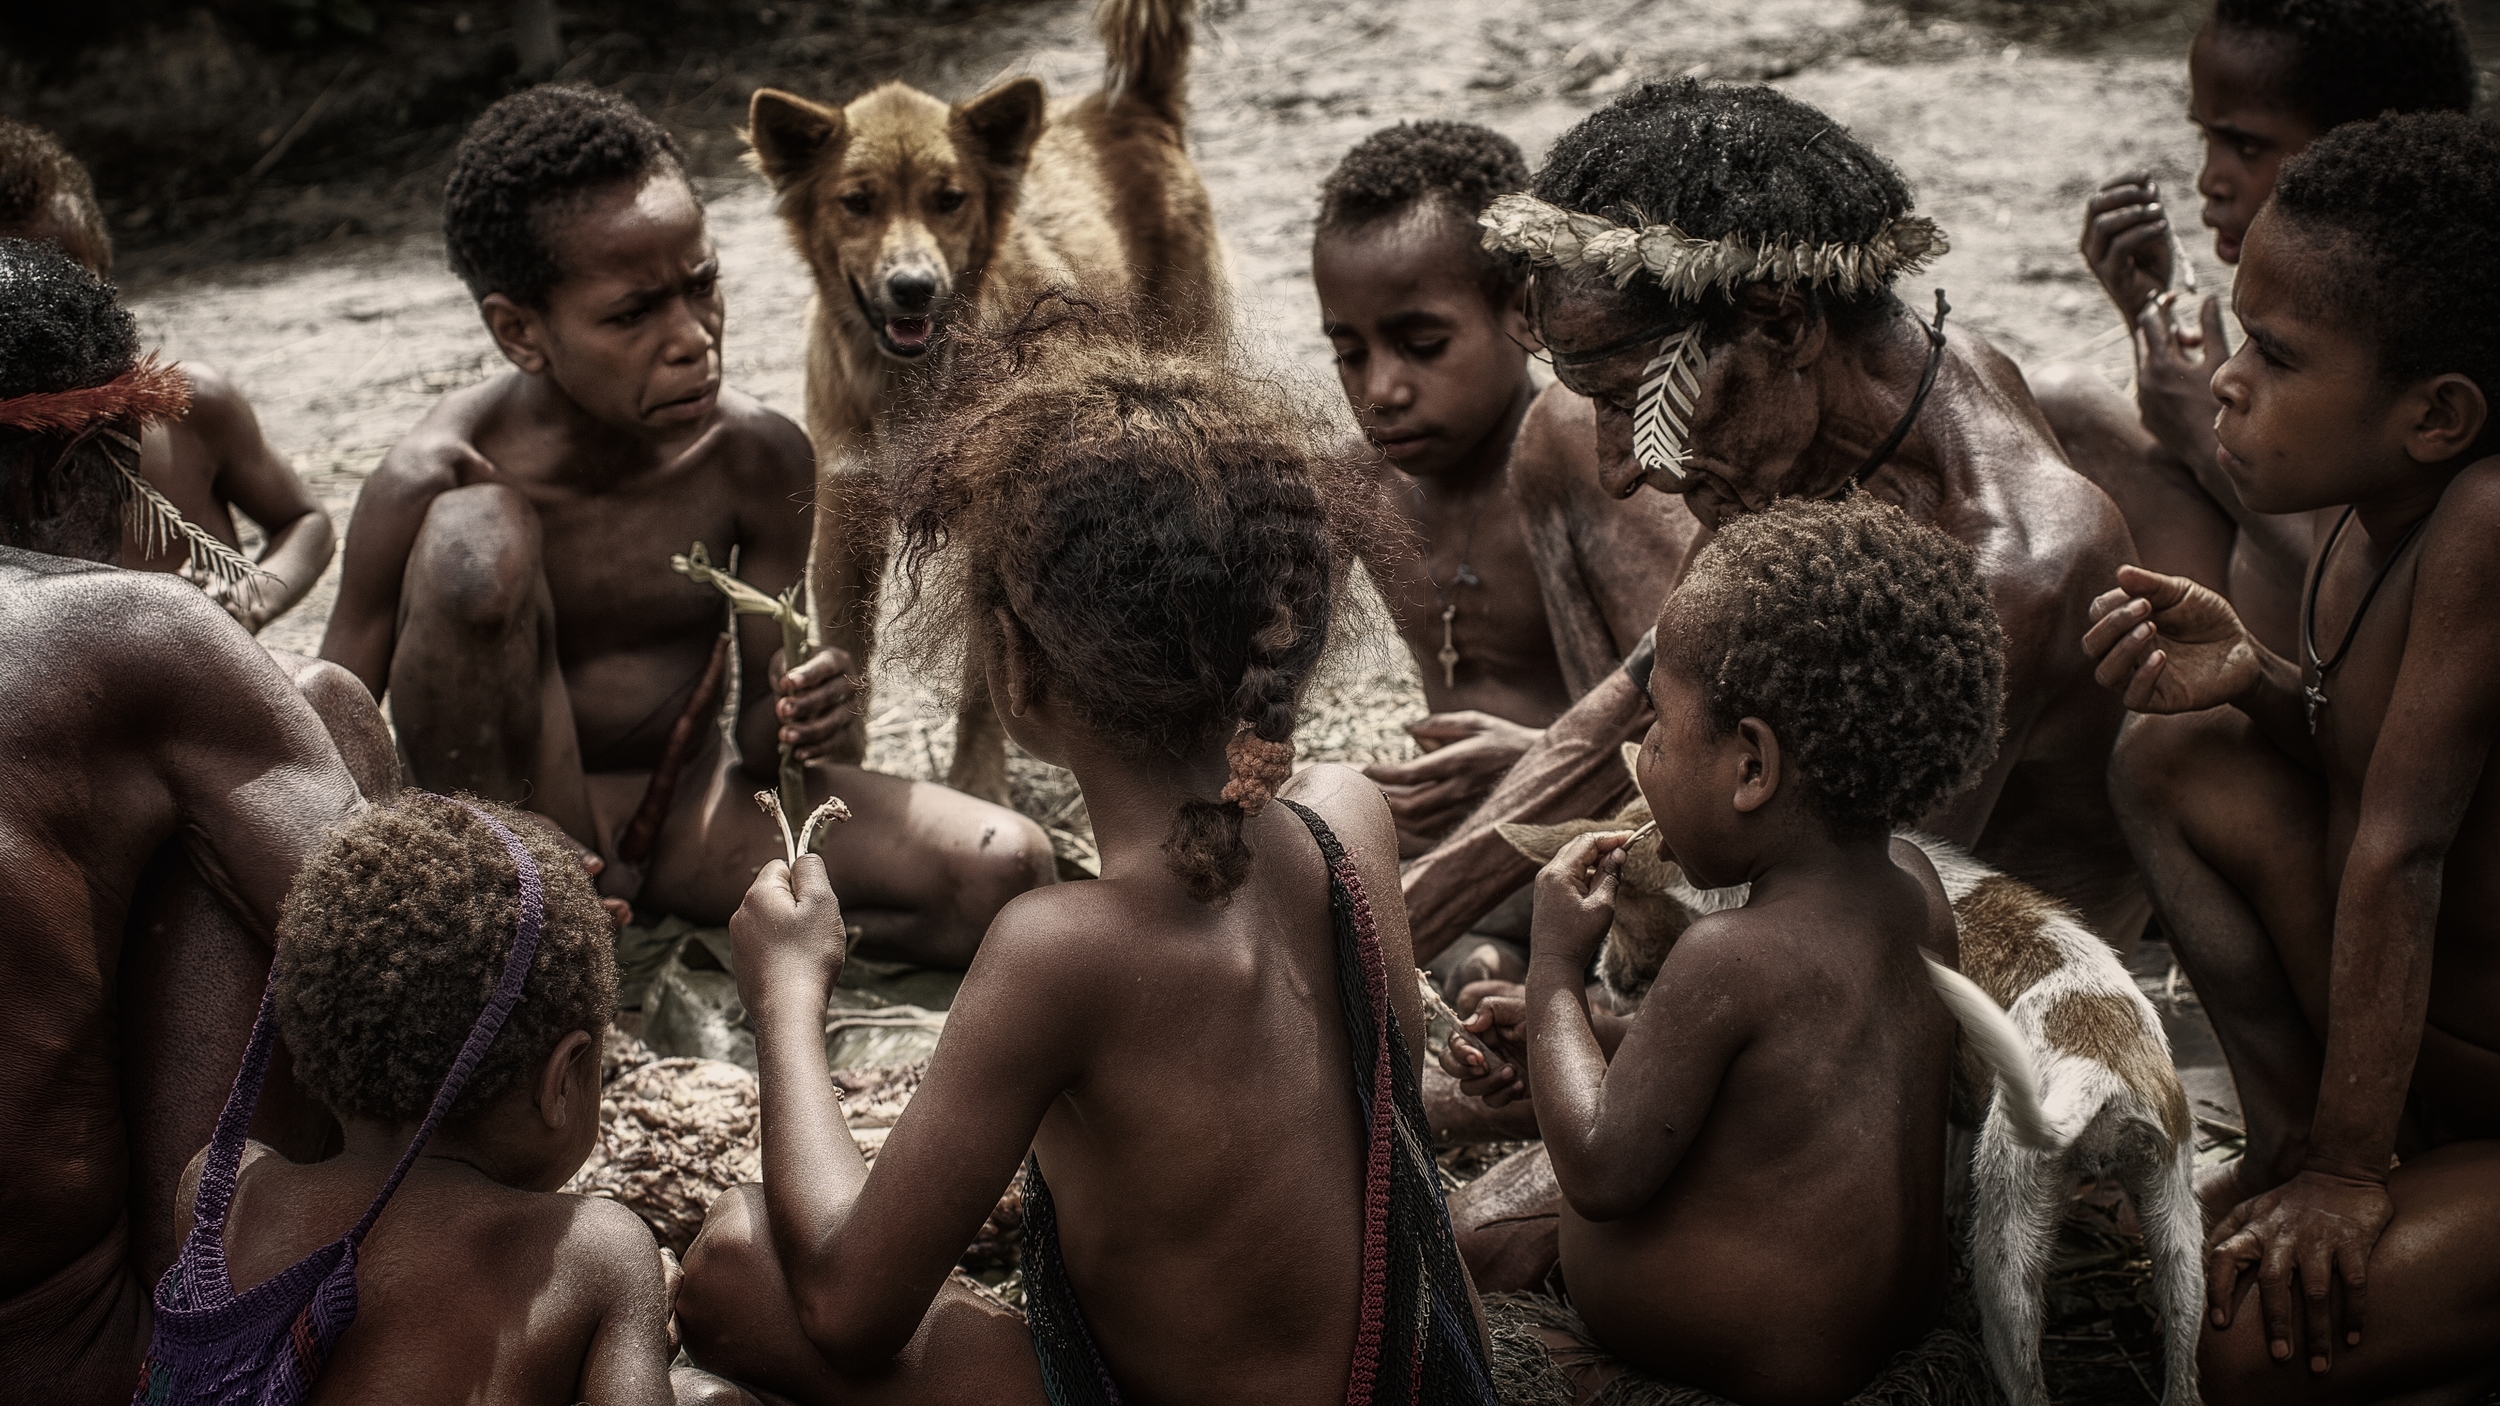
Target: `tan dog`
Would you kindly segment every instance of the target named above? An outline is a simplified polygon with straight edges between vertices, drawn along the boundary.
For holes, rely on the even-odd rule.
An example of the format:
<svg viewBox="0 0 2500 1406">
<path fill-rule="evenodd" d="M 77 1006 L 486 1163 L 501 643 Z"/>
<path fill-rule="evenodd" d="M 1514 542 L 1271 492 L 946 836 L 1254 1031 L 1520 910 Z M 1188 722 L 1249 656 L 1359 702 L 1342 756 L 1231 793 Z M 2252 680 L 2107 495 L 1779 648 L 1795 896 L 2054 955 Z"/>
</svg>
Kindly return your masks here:
<svg viewBox="0 0 2500 1406">
<path fill-rule="evenodd" d="M 2196 1354 L 2203 1303 L 2203 1225 L 2193 1186 L 2194 1145 L 2188 1107 L 2158 1015 L 2114 955 L 2073 910 L 1933 836 L 1903 832 L 1929 856 L 1955 912 L 1963 981 L 1931 962 L 1929 971 L 1966 1034 L 1955 1096 L 1956 1122 L 1977 1123 L 1972 1231 L 1973 1273 L 1992 1373 L 2015 1406 L 2047 1406 L 2039 1353 L 2046 1277 L 2063 1217 L 2081 1176 L 2113 1176 L 2135 1202 L 2152 1262 L 2165 1328 L 2166 1406 L 2192 1406 L 2197 1401 Z M 1652 841 L 1627 858 L 1618 888 L 1616 914 L 1595 970 L 1606 999 L 1621 1014 L 1636 1010 L 1677 938 L 1699 916 L 1743 904 L 1745 887 L 1697 891 Z M 1546 826 L 1503 824 L 1500 833 L 1526 856 L 1546 863 L 1577 834 L 1634 829 L 1652 817 L 1638 798 L 1616 818 Z"/>
<path fill-rule="evenodd" d="M 1041 82 L 1019 77 L 954 107 L 902 83 L 887 83 L 837 109 L 770 88 L 752 95 L 748 160 L 772 182 L 781 215 L 817 286 L 810 307 L 805 419 L 819 462 L 818 514 L 810 580 L 824 643 L 850 651 L 861 678 L 867 673 L 890 529 L 874 467 L 879 446 L 914 390 L 932 387 L 943 373 L 948 326 L 1013 324 L 1049 288 L 1123 303 L 1177 341 L 1215 336 L 1227 325 L 1227 283 L 1208 198 L 1183 145 L 1184 89 L 1195 0 L 1099 0 L 1095 22 L 1108 52 L 1103 90 L 1046 112 Z M 948 784 L 1005 802 L 1004 737 L 978 676 L 967 679 Z M 866 751 L 864 721 L 841 757 L 855 762 Z"/>
</svg>

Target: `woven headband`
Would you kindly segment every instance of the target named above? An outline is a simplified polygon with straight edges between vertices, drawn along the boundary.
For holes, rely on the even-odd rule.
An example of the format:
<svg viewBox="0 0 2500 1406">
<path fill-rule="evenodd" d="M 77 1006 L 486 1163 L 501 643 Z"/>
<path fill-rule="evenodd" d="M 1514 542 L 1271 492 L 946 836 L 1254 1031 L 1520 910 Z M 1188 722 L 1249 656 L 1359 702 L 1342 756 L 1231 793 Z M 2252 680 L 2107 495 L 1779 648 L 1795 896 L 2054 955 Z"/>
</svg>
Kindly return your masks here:
<svg viewBox="0 0 2500 1406">
<path fill-rule="evenodd" d="M 1919 216 L 1900 216 L 1863 244 L 1808 243 L 1767 236 L 1757 240 L 1736 232 L 1714 240 L 1693 238 L 1673 224 L 1625 226 L 1599 215 L 1567 211 L 1520 192 L 1497 198 L 1480 219 L 1487 251 L 1525 256 L 1533 265 L 1602 274 L 1620 288 L 1645 271 L 1677 301 L 1692 302 L 1713 289 L 1729 291 L 1754 282 L 1831 287 L 1847 295 L 1886 287 L 1898 274 L 1914 271 L 1950 249 L 1946 235 L 1931 221 Z"/>
<path fill-rule="evenodd" d="M 1671 224 L 1624 226 L 1602 216 L 1568 211 L 1521 192 L 1497 198 L 1480 219 L 1487 251 L 1524 256 L 1535 266 L 1601 274 L 1619 288 L 1646 272 L 1677 302 L 1693 303 L 1712 290 L 1727 292 L 1758 282 L 1805 287 L 1829 287 L 1847 296 L 1886 287 L 1901 273 L 1914 271 L 1950 248 L 1944 232 L 1925 217 L 1899 216 L 1866 242 L 1810 244 L 1768 237 L 1756 241 L 1736 232 L 1714 240 L 1695 239 Z M 1634 414 L 1633 453 L 1645 472 L 1681 486 L 1689 450 L 1689 428 L 1706 359 L 1699 319 L 1680 329 L 1668 329 L 1644 367 Z"/>
</svg>

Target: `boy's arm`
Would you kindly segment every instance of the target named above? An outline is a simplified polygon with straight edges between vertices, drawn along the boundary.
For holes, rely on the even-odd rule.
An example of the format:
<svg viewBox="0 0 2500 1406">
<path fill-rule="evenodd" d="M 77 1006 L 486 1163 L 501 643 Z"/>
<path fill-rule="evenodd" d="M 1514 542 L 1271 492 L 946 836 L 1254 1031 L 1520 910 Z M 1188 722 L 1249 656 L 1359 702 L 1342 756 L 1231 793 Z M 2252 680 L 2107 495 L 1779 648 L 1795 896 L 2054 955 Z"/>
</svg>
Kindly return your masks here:
<svg viewBox="0 0 2500 1406">
<path fill-rule="evenodd" d="M 253 632 L 300 601 L 327 567 L 336 545 L 333 524 L 285 459 L 268 444 L 249 401 L 215 370 L 192 363 L 182 367 L 193 388 L 193 404 L 185 423 L 208 448 L 216 468 L 212 492 L 261 527 L 268 540 L 259 562 L 277 581 L 260 585 L 248 599 L 228 608 Z"/>
<path fill-rule="evenodd" d="M 600 1316 L 579 1371 L 573 1399 L 591 1406 L 668 1406 L 675 1398 L 671 1387 L 668 1291 L 658 1252 L 649 1231 L 633 1213 L 617 1203 L 581 1197 L 568 1247 L 600 1288 Z"/>
<path fill-rule="evenodd" d="M 2119 693 L 2128 710 L 2171 715 L 2229 705 L 2247 715 L 2276 747 L 2314 771 L 2320 765 L 2315 739 L 2308 729 L 2300 667 L 2270 651 L 2246 630 L 2232 606 L 2219 594 L 2191 580 L 2125 565 L 2115 571 L 2116 586 L 2093 600 L 2082 646 L 2100 685 Z"/>
<path fill-rule="evenodd" d="M 266 650 L 233 631 L 204 596 L 170 577 L 133 573 L 132 591 L 162 598 L 151 610 L 139 601 L 126 629 L 98 629 L 98 638 L 126 638 L 130 677 L 157 682 L 131 697 L 133 736 L 150 738 L 156 767 L 178 813 L 183 839 L 203 880 L 265 941 L 274 933 L 279 907 L 298 870 L 336 824 L 359 812 L 365 804 L 321 721 Z"/>
<path fill-rule="evenodd" d="M 2330 1357 L 2326 1286 L 2336 1276 L 2345 1284 L 2347 1343 L 2362 1331 L 2365 1266 L 2393 1211 L 2384 1186 L 2426 1018 L 2445 861 L 2484 776 L 2500 721 L 2500 621 L 2488 604 L 2500 595 L 2500 557 L 2488 550 L 2489 525 L 2500 520 L 2500 473 L 2470 471 L 2456 481 L 2423 542 L 2405 651 L 2390 703 L 2370 751 L 2356 830 L 2338 892 L 2328 989 L 2328 1034 L 2320 1090 L 2302 1171 L 2289 1184 L 2238 1209 L 2216 1234 L 2225 1294 L 2240 1270 L 2262 1264 L 2259 1277 L 2270 1342 L 2304 1342 L 2315 1365 Z M 2286 1271 L 2297 1273 L 2308 1293 L 2302 1335 L 2293 1337 Z"/>
<path fill-rule="evenodd" d="M 779 745 L 788 741 L 808 760 L 821 756 L 850 730 L 858 688 L 850 654 L 831 645 L 796 669 L 787 669 L 779 625 L 768 616 L 744 615 L 738 621 L 744 707 L 737 726 L 742 765 L 750 777 L 769 785 L 777 774 Z M 813 457 L 804 435 L 785 418 L 758 406 L 754 461 L 740 516 L 740 576 L 773 596 L 801 580 L 807 564 L 812 530 Z M 818 601 L 817 609 L 834 609 L 834 602 Z"/>
<path fill-rule="evenodd" d="M 459 472 L 438 450 L 422 449 L 402 441 L 361 489 L 351 518 L 337 597 L 325 631 L 319 657 L 343 666 L 356 675 L 378 702 L 385 696 L 394 652 L 403 581 L 414 544 L 435 498 L 459 485 Z"/>
<path fill-rule="evenodd" d="M 1538 875 L 1528 988 L 1529 1074 L 1540 1127 L 1558 1182 L 1575 1212 L 1595 1222 L 1633 1215 L 1651 1203 L 1692 1143 L 1730 1063 L 1750 1035 L 1750 1017 L 1737 995 L 1752 979 L 1739 963 L 1720 961 L 1712 933 L 1729 919 L 1719 914 L 1696 922 L 1672 949 L 1611 1067 L 1592 1028 L 1583 985 L 1589 958 L 1611 922 L 1623 833 L 1593 833 L 1574 840 Z"/>
<path fill-rule="evenodd" d="M 826 998 L 844 957 L 841 912 L 818 856 L 804 855 L 795 874 L 778 861 L 766 865 L 732 923 L 738 983 L 756 1029 L 762 1093 L 763 1179 L 770 1236 L 808 1339 L 838 1371 L 866 1371 L 889 1360 L 910 1341 L 949 1273 L 1020 1166 L 1049 1105 L 1081 1068 L 1088 1017 L 1104 975 L 1102 922 L 1066 922 L 1018 922 L 1012 904 L 987 935 L 948 1015 L 946 1036 L 871 1174 L 848 1127 L 827 1066 L 823 1023 Z"/>
</svg>

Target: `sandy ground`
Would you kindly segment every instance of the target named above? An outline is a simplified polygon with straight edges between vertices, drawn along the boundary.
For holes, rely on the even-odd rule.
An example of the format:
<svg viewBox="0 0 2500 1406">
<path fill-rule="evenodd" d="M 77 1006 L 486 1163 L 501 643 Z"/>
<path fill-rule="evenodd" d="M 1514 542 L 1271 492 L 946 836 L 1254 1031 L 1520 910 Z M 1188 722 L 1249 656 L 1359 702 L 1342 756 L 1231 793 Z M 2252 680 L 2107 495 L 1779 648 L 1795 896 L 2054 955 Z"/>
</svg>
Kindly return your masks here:
<svg viewBox="0 0 2500 1406">
<path fill-rule="evenodd" d="M 2146 166 L 2184 193 L 2198 155 L 2185 120 L 2184 18 L 2140 15 L 2121 36 L 2027 45 L 1987 28 L 1836 0 L 1633 0 L 1623 3 L 1380 0 L 1354 8 L 1297 0 L 1229 0 L 1208 16 L 1194 73 L 1192 142 L 1230 248 L 1247 336 L 1327 399 L 1336 397 L 1309 278 L 1306 254 L 1316 185 L 1352 142 L 1392 121 L 1441 117 L 1484 121 L 1514 136 L 1534 159 L 1571 122 L 1637 78 L 1685 73 L 1771 80 L 1829 112 L 1899 164 L 1956 247 L 1906 294 L 1923 304 L 1930 286 L 1948 290 L 1957 317 L 2029 366 L 2079 355 L 2116 322 L 2073 251 L 2081 199 L 2106 174 Z M 283 448 L 344 528 L 362 479 L 435 398 L 500 368 L 465 292 L 444 268 L 439 237 L 414 235 L 337 244 L 278 262 L 208 270 L 134 285 L 131 300 L 149 334 L 175 355 L 220 365 L 257 403 L 272 441 Z M 704 180 L 731 308 L 726 357 L 731 381 L 795 418 L 801 414 L 802 316 L 810 285 L 754 177 Z M 1347 652 L 1314 689 L 1299 742 L 1305 759 L 1370 760 L 1409 752 L 1400 724 L 1422 711 L 1412 669 L 1392 640 L 1376 637 Z M 970 34 L 939 93 L 958 99 L 1010 73 L 1031 72 L 1062 94 L 1090 87 L 1101 65 L 1082 0 L 1049 0 Z M 906 775 L 941 776 L 951 745 L 949 710 L 920 680 L 880 669 L 871 764 Z M 1082 810 L 1064 776 L 1019 758 L 1016 799 L 1029 813 L 1082 831 Z M 334 593 L 336 565 L 314 596 L 265 634 L 272 646 L 314 652 Z M 2179 1029 L 2200 1097 L 2227 1108 L 2230 1094 L 2198 1021 Z M 2117 380 L 2126 376 L 2125 344 L 2104 342 L 2092 358 Z M 2224 274 L 2200 241 L 2194 250 L 2208 289 Z"/>
</svg>

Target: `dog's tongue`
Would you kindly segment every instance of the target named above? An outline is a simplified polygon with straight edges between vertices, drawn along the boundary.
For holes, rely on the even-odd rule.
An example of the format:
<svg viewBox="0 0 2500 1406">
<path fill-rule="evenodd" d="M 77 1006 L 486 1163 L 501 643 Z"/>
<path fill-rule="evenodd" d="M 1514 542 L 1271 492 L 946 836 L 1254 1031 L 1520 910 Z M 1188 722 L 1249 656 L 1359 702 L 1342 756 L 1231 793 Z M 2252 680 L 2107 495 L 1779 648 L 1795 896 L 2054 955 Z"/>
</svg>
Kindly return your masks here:
<svg viewBox="0 0 2500 1406">
<path fill-rule="evenodd" d="M 927 345 L 932 323 L 928 317 L 890 319 L 886 325 L 887 337 L 898 348 L 917 348 Z"/>
</svg>

